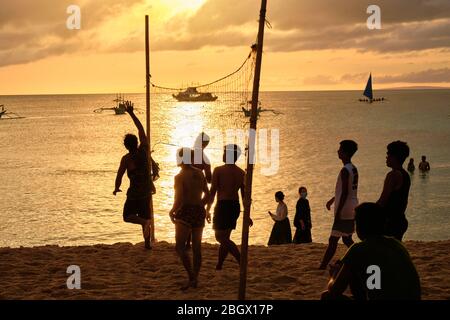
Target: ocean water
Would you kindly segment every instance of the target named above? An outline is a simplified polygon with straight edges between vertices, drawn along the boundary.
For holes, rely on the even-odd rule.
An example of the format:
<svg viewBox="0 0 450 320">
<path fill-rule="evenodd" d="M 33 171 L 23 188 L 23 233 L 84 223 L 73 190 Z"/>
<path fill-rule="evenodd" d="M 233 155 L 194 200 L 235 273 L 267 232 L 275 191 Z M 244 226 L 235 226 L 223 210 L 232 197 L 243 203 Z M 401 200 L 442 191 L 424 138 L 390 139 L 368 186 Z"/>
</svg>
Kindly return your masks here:
<svg viewBox="0 0 450 320">
<path fill-rule="evenodd" d="M 325 203 L 333 194 L 337 175 L 342 165 L 337 157 L 338 142 L 343 139 L 355 139 L 360 147 L 353 160 L 359 171 L 359 202 L 377 200 L 381 192 L 385 175 L 389 170 L 385 165 L 386 145 L 393 140 L 407 140 L 417 167 L 422 154 L 427 155 L 433 170 L 424 176 L 417 171 L 411 177 L 412 183 L 407 214 L 410 225 L 405 240 L 435 241 L 450 238 L 449 214 L 450 210 L 450 90 L 379 91 L 378 95 L 388 98 L 388 102 L 368 104 L 358 102 L 359 92 L 350 91 L 332 92 L 265 92 L 261 94 L 263 108 L 276 110 L 278 114 L 263 112 L 258 122 L 258 129 L 279 130 L 279 167 L 275 174 L 267 176 L 261 172 L 267 165 L 257 163 L 254 176 L 252 214 L 254 222 L 250 235 L 250 244 L 266 244 L 273 224 L 266 211 L 276 209 L 273 193 L 279 190 L 285 192 L 291 223 L 294 215 L 298 188 L 302 185 L 307 187 L 312 211 L 313 237 L 314 242 L 327 242 L 332 222 L 332 213 L 326 210 Z M 124 176 L 121 195 L 113 196 L 115 174 L 122 156 L 125 152 L 122 142 L 124 134 L 137 131 L 127 115 L 115 116 L 111 112 L 93 113 L 95 108 L 112 106 L 115 95 L 89 95 L 0 96 L 0 104 L 26 118 L 17 120 L 0 120 L 0 247 L 36 246 L 49 244 L 70 245 L 142 241 L 140 227 L 122 222 L 122 211 L 128 179 Z M 175 164 L 175 150 L 180 146 L 192 146 L 194 139 L 201 130 L 223 132 L 227 129 L 245 128 L 246 118 L 239 112 L 240 106 L 228 105 L 223 96 L 215 103 L 179 103 L 167 96 L 152 96 L 152 138 L 153 156 L 161 165 L 161 178 L 156 182 L 157 192 L 154 198 L 156 236 L 158 240 L 174 242 L 174 227 L 168 216 L 173 200 L 173 177 L 179 170 Z M 214 166 L 221 165 L 223 140 L 214 137 L 206 152 Z M 144 122 L 145 95 L 131 94 L 125 98 L 134 101 L 140 119 Z M 204 241 L 215 242 L 211 225 L 206 225 L 204 233 Z M 232 237 L 240 242 L 241 222 Z M 244 166 L 243 157 L 239 165 Z"/>
</svg>

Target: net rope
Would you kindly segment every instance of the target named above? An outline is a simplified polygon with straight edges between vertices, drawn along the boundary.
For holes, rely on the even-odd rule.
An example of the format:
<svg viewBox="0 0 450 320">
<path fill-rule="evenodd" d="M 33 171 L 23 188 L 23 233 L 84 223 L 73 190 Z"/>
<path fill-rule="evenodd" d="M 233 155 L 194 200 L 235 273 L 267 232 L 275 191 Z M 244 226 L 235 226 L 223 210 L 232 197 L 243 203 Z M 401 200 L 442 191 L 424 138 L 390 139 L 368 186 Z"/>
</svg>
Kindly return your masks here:
<svg viewBox="0 0 450 320">
<path fill-rule="evenodd" d="M 205 128 L 217 128 L 218 124 L 220 129 L 242 129 L 247 127 L 249 122 L 249 117 L 245 115 L 243 109 L 250 110 L 251 86 L 253 82 L 256 52 L 253 45 L 252 49 L 242 64 L 234 71 L 213 81 L 203 84 L 178 87 L 179 88 L 165 86 L 155 83 L 152 76 L 150 83 L 150 92 L 152 96 L 152 108 L 182 108 L 188 104 L 192 105 L 196 105 L 201 115 L 207 115 L 202 117 L 202 126 Z"/>
</svg>

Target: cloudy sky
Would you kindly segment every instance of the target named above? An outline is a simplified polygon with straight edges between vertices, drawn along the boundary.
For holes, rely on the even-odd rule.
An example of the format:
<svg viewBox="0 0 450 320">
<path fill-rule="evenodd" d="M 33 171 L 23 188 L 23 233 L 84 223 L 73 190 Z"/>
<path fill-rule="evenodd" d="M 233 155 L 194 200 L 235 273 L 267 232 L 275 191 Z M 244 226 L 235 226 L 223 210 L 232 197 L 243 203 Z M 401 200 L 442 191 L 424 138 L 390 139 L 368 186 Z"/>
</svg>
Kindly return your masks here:
<svg viewBox="0 0 450 320">
<path fill-rule="evenodd" d="M 151 42 L 151 66 L 152 80 L 160 85 L 177 86 L 188 82 L 202 83 L 212 81 L 234 70 L 244 60 L 256 38 L 260 0 L 0 0 L 0 94 L 84 93 L 119 92 L 143 92 L 145 81 L 144 32 L 144 14 L 150 14 Z M 263 90 L 331 90 L 362 89 L 370 71 L 373 75 L 375 88 L 384 88 L 412 86 L 433 86 L 450 87 L 450 0 L 445 0 L 268 0 L 267 18 L 271 26 L 266 32 L 261 86 Z M 67 7 L 74 4 L 81 8 L 81 30 L 66 29 Z M 366 22 L 368 17 L 367 6 L 375 4 L 381 8 L 381 30 L 368 30 Z"/>
</svg>

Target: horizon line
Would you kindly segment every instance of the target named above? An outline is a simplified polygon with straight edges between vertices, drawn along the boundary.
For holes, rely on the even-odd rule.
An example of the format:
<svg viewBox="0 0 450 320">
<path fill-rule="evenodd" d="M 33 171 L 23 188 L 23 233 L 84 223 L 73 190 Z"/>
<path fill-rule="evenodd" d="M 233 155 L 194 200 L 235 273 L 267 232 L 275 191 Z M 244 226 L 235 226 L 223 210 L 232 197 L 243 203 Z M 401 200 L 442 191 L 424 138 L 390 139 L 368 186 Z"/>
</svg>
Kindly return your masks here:
<svg viewBox="0 0 450 320">
<path fill-rule="evenodd" d="M 9 96 L 45 96 L 68 95 L 115 95 L 120 94 L 116 92 L 95 92 L 93 93 L 24 93 L 4 94 L 0 94 L 0 97 Z M 375 91 L 397 91 L 420 90 L 450 90 L 450 87 L 442 87 L 428 86 L 418 87 L 412 86 L 410 87 L 395 87 L 378 89 Z M 273 92 L 335 92 L 364 91 L 359 89 L 332 89 L 322 90 L 261 90 L 259 91 L 268 93 Z M 130 92 L 120 93 L 122 95 L 129 95 L 144 94 L 147 92 Z"/>
</svg>

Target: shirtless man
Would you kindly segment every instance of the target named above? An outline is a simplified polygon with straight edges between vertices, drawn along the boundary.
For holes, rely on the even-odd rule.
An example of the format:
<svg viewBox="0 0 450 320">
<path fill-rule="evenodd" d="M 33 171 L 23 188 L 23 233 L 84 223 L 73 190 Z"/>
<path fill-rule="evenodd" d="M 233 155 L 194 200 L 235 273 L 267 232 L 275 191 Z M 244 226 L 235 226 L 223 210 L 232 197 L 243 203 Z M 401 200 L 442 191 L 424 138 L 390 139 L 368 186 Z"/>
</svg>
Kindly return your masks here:
<svg viewBox="0 0 450 320">
<path fill-rule="evenodd" d="M 138 130 L 140 143 L 138 147 L 138 140 L 136 136 L 132 134 L 127 134 L 124 139 L 124 145 L 129 152 L 122 157 L 115 181 L 115 189 L 112 194 L 116 195 L 118 192 L 122 192 L 120 188 L 123 176 L 126 171 L 131 182 L 127 192 L 127 199 L 124 206 L 123 215 L 124 222 L 142 225 L 143 234 L 145 242 L 145 248 L 151 249 L 150 234 L 150 222 L 151 216 L 150 203 L 150 199 L 153 188 L 149 172 L 148 151 L 148 141 L 142 124 L 133 112 L 133 105 L 130 101 L 126 101 L 126 111 L 132 119 Z"/>
<path fill-rule="evenodd" d="M 411 182 L 409 174 L 404 170 L 403 165 L 404 161 L 409 155 L 410 150 L 406 142 L 398 141 L 394 141 L 387 146 L 387 150 L 386 165 L 392 169 L 386 176 L 382 193 L 377 203 L 382 207 L 386 218 L 385 231 L 385 236 L 392 236 L 401 242 L 408 227 L 408 221 L 405 214 L 407 208 L 409 193 Z"/>
<path fill-rule="evenodd" d="M 429 162 L 426 161 L 426 156 L 422 156 L 421 158 L 422 160 L 419 165 L 419 170 L 423 172 L 431 171 L 430 170 L 430 166 Z"/>
<path fill-rule="evenodd" d="M 200 133 L 195 142 L 194 147 L 194 152 L 201 153 L 201 159 L 198 159 L 196 155 L 194 158 L 194 167 L 198 168 L 199 169 L 203 172 L 208 183 L 211 183 L 212 178 L 210 161 L 206 155 L 205 156 L 204 149 L 209 145 L 210 139 L 210 138 L 206 133 L 202 132 L 203 133 Z M 197 161 L 197 160 L 201 160 L 202 161 Z"/>
<path fill-rule="evenodd" d="M 211 194 L 207 210 L 208 214 L 217 192 L 217 203 L 214 210 L 213 227 L 216 239 L 220 244 L 218 260 L 216 270 L 221 270 L 226 257 L 229 251 L 233 255 L 237 262 L 240 263 L 240 252 L 236 245 L 230 238 L 232 230 L 236 228 L 236 223 L 240 214 L 239 191 L 240 189 L 242 200 L 244 200 L 244 182 L 245 172 L 235 164 L 241 153 L 240 148 L 234 144 L 229 144 L 224 147 L 223 160 L 225 164 L 214 169 L 212 179 Z M 249 224 L 252 225 L 251 219 Z"/>
<path fill-rule="evenodd" d="M 206 155 L 205 156 L 204 149 L 209 145 L 210 137 L 206 133 L 202 132 L 196 139 L 194 146 L 194 157 L 193 166 L 203 172 L 205 176 L 207 183 L 211 183 L 212 178 L 210 161 Z M 187 250 L 191 248 L 191 236 L 187 238 L 186 246 Z"/>
<path fill-rule="evenodd" d="M 176 228 L 176 250 L 188 274 L 189 280 L 181 289 L 186 291 L 189 287 L 196 288 L 202 260 L 201 251 L 201 243 L 203 230 L 205 223 L 205 217 L 210 224 L 210 215 L 207 216 L 204 206 L 207 204 L 209 197 L 209 192 L 206 180 L 201 170 L 198 169 L 191 165 L 193 158 L 193 151 L 188 148 L 182 148 L 177 151 L 177 163 L 181 168 L 180 172 L 175 176 L 175 181 L 174 185 L 175 191 L 175 196 L 174 203 L 169 215 Z M 193 268 L 186 246 L 187 239 L 192 233 Z"/>
</svg>

